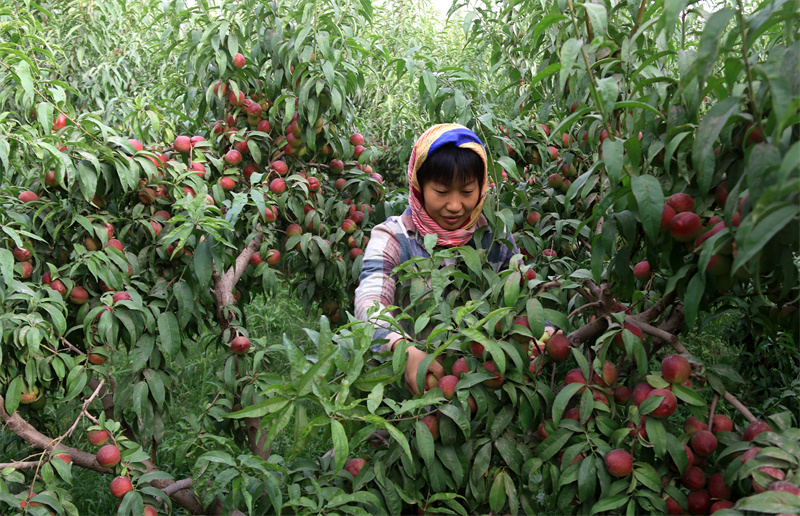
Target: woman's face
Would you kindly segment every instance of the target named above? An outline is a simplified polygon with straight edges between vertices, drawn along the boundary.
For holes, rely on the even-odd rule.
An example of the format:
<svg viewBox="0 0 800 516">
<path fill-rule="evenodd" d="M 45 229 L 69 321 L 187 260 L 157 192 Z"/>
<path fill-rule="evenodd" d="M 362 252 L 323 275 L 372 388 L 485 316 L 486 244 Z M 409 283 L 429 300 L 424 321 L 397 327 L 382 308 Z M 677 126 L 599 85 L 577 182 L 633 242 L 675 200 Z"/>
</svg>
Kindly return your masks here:
<svg viewBox="0 0 800 516">
<path fill-rule="evenodd" d="M 479 183 L 474 179 L 467 183 L 452 183 L 449 187 L 435 181 L 427 181 L 422 185 L 423 207 L 435 222 L 445 230 L 454 230 L 460 228 L 470 217 L 480 198 Z"/>
</svg>

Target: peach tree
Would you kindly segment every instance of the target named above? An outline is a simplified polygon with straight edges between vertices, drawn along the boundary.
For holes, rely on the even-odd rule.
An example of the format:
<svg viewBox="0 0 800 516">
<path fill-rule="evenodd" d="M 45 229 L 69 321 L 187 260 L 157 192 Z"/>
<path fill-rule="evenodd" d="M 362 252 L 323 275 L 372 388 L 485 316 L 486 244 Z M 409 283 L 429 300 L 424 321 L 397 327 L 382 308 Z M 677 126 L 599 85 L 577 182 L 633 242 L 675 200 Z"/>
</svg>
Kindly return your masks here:
<svg viewBox="0 0 800 516">
<path fill-rule="evenodd" d="M 272 292 L 288 281 L 309 310 L 322 309 L 335 321 L 351 299 L 366 231 L 384 212 L 378 201 L 383 195 L 382 179 L 369 164 L 381 150 L 366 141 L 353 124 L 353 93 L 364 79 L 352 62 L 359 56 L 330 13 L 317 12 L 316 33 L 291 27 L 305 23 L 308 10 L 299 5 L 290 24 L 266 6 L 247 26 L 218 24 L 209 10 L 197 15 L 182 11 L 191 42 L 181 60 L 191 84 L 182 93 L 190 116 L 159 116 L 157 106 L 131 112 L 126 120 L 81 107 L 80 93 L 66 82 L 48 79 L 58 75 L 59 60 L 47 47 L 56 47 L 59 26 L 43 24 L 62 8 L 38 6 L 22 13 L 21 23 L 4 26 L 10 41 L 4 61 L 5 108 L 0 155 L 3 166 L 4 245 L 0 252 L 3 292 L 2 418 L 6 427 L 39 450 L 29 461 L 3 463 L 2 503 L 14 507 L 45 506 L 58 513 L 76 512 L 67 486 L 71 481 L 70 464 L 116 475 L 110 492 L 122 501 L 119 511 L 141 513 L 145 504 L 172 502 L 198 514 L 220 502 L 218 492 L 206 501 L 154 462 L 168 425 L 173 391 L 192 346 L 220 346 L 228 352 L 218 364 L 222 395 L 211 401 L 199 423 L 212 425 L 225 414 L 264 398 L 266 343 L 249 334 L 243 307 L 257 291 Z M 269 457 L 274 432 L 261 431 L 259 419 L 225 420 L 214 431 L 261 461 Z M 112 99 L 119 91 L 91 90 L 92 106 Z M 53 37 L 46 45 L 20 37 L 27 30 Z M 115 5 L 109 1 L 94 23 L 103 27 Z M 234 18 L 249 7 L 233 2 L 222 7 Z M 67 413 L 75 423 L 59 429 L 53 419 Z M 150 21 L 160 16 L 155 2 L 142 18 Z M 369 12 L 361 9 L 348 12 L 351 24 Z M 184 41 L 175 34 L 170 39 L 176 46 Z M 76 14 L 71 5 L 64 23 Z M 89 445 L 79 437 L 89 432 Z M 189 439 L 186 447 L 203 443 Z M 41 477 L 21 473 L 42 471 Z"/>
</svg>

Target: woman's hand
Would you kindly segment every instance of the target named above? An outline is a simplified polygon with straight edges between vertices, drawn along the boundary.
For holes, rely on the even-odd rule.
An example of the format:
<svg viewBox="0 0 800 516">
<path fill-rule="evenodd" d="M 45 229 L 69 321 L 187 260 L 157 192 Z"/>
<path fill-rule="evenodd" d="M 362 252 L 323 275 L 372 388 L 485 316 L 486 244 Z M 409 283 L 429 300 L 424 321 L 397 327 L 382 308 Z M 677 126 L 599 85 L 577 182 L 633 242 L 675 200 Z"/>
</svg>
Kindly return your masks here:
<svg viewBox="0 0 800 516">
<path fill-rule="evenodd" d="M 416 385 L 417 372 L 422 361 L 427 357 L 428 353 L 410 345 L 407 349 L 408 356 L 405 368 L 404 375 L 405 384 L 408 391 L 415 395 L 420 393 Z M 444 370 L 442 365 L 434 359 L 429 366 L 427 370 L 438 379 L 444 376 Z M 405 345 L 406 340 L 399 340 L 395 346 L 400 345 Z"/>
</svg>

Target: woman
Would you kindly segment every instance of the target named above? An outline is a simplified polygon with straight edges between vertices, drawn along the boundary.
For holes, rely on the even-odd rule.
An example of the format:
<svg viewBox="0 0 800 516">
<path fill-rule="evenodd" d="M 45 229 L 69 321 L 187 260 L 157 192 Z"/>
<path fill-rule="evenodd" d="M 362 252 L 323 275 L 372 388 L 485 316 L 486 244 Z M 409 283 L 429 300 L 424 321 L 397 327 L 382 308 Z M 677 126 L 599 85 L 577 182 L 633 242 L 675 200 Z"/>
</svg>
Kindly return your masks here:
<svg viewBox="0 0 800 516">
<path fill-rule="evenodd" d="M 367 311 L 377 304 L 382 310 L 390 305 L 403 306 L 403 300 L 397 298 L 397 276 L 391 273 L 394 268 L 415 257 L 429 257 L 424 245 L 424 235 L 433 234 L 437 235 L 437 246 L 452 247 L 468 245 L 475 248 L 474 236 L 476 229 L 487 226 L 487 221 L 481 212 L 488 187 L 487 158 L 483 144 L 474 132 L 459 124 L 438 124 L 425 131 L 413 147 L 408 167 L 409 195 L 409 206 L 402 215 L 391 217 L 373 228 L 366 250 L 355 299 L 355 317 L 367 321 Z M 506 267 L 517 250 L 510 235 L 506 237 L 514 249 L 496 241 L 487 227 L 481 239 L 480 248 L 489 250 L 488 261 L 496 271 Z M 383 321 L 375 321 L 378 326 L 372 338 L 388 341 L 377 348 L 377 352 L 392 352 L 399 345 L 407 346 L 404 335 Z M 419 394 L 416 384 L 417 369 L 428 353 L 410 345 L 404 376 L 406 387 L 413 394 Z M 428 370 L 438 378 L 445 374 L 441 364 L 433 360 Z M 410 328 L 403 328 L 407 334 L 411 334 Z"/>
</svg>

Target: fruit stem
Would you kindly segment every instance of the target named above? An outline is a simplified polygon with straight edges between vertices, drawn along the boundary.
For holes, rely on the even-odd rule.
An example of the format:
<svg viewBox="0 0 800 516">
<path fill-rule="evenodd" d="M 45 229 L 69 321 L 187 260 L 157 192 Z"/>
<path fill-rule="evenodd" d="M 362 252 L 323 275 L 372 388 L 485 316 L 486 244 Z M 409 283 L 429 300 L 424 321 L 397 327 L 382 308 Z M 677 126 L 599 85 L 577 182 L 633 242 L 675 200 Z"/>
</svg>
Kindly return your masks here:
<svg viewBox="0 0 800 516">
<path fill-rule="evenodd" d="M 715 412 L 719 397 L 718 393 L 714 393 L 709 413 L 707 428 L 708 431 L 713 432 L 713 420 Z"/>
</svg>

